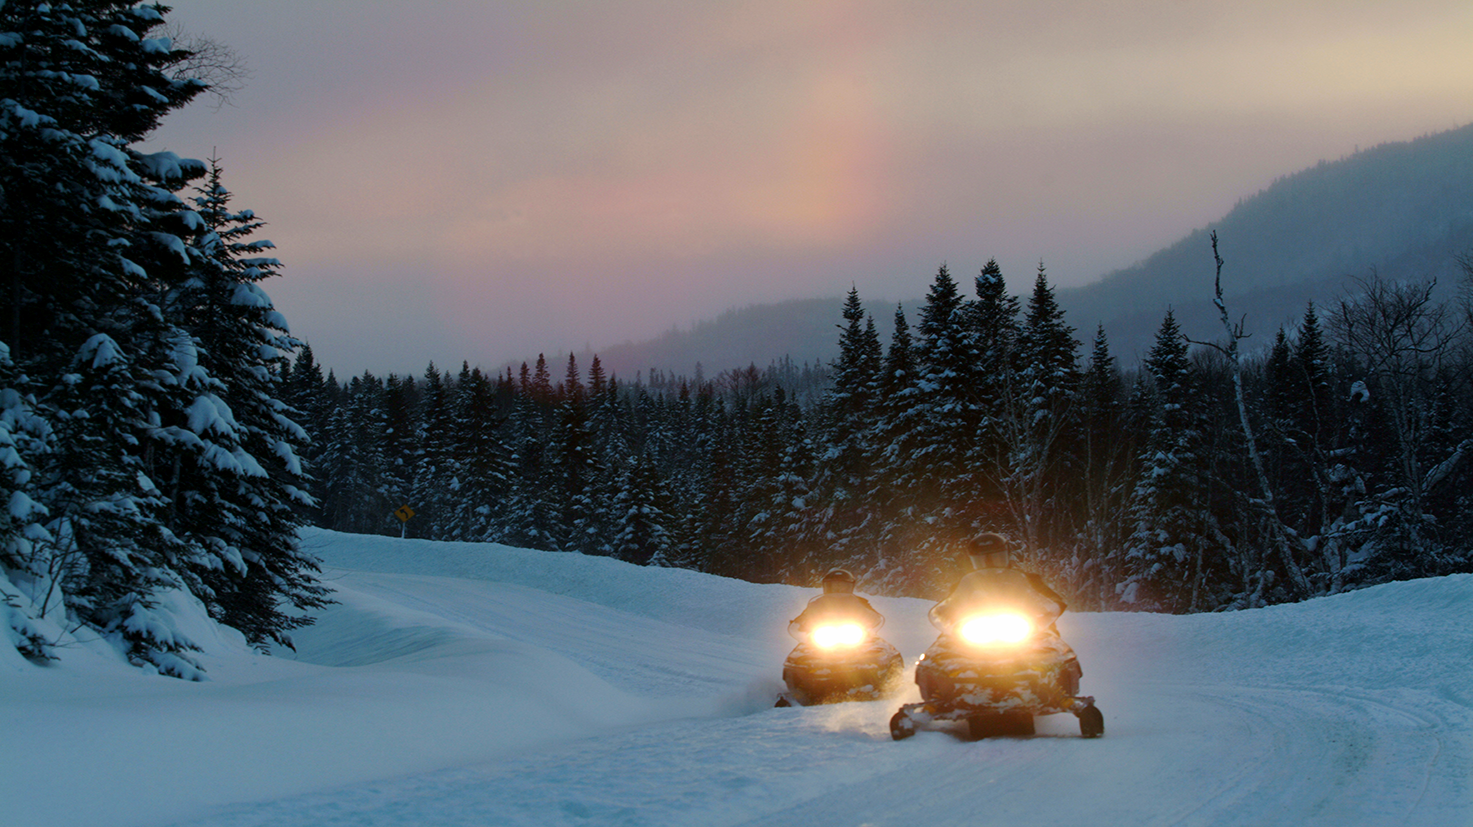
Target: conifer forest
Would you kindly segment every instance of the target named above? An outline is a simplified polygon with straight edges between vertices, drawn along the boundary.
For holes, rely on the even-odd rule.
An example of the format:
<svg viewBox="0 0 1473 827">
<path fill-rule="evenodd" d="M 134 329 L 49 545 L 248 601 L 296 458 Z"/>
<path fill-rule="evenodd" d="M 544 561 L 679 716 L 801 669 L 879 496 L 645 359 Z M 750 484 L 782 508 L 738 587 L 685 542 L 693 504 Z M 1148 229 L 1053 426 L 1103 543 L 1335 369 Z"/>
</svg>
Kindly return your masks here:
<svg viewBox="0 0 1473 827">
<path fill-rule="evenodd" d="M 936 274 L 914 326 L 898 308 L 885 341 L 854 290 L 836 313 L 841 355 L 831 364 L 750 366 L 706 379 L 653 373 L 628 381 L 605 375 L 596 355 L 585 372 L 574 357 L 490 375 L 464 364 L 454 376 L 430 366 L 423 376 L 325 378 L 305 347 L 284 384 L 312 439 L 308 454 L 319 525 L 339 530 L 497 543 L 615 557 L 639 564 L 687 567 L 741 579 L 811 585 L 833 565 L 852 569 L 869 592 L 942 597 L 959 572 L 958 539 L 993 529 L 1016 539 L 1025 565 L 1043 572 L 1082 608 L 1193 612 L 1299 600 L 1372 583 L 1467 570 L 1473 565 L 1473 400 L 1470 396 L 1468 307 L 1434 301 L 1431 286 L 1365 279 L 1362 294 L 1325 308 L 1305 307 L 1301 322 L 1255 351 L 1225 302 L 1223 339 L 1198 345 L 1185 340 L 1168 312 L 1142 365 L 1121 370 L 1101 328 L 1083 351 L 1040 266 L 1028 298 L 1008 294 L 998 265 L 989 261 L 966 294 L 944 266 Z"/>
<path fill-rule="evenodd" d="M 1451 300 L 1426 283 L 1366 275 L 1357 294 L 1305 307 L 1299 324 L 1250 336 L 1219 289 L 1223 334 L 1212 342 L 1187 342 L 1168 313 L 1138 366 L 1112 355 L 1106 329 L 1074 330 L 1040 266 L 1031 293 L 1012 295 L 994 261 L 960 282 L 941 266 L 916 317 L 872 318 L 854 289 L 834 311 L 840 354 L 831 364 L 784 362 L 681 377 L 658 371 L 616 377 L 571 356 L 502 370 L 428 368 L 422 376 L 334 376 L 274 307 L 261 282 L 285 273 L 252 210 L 236 207 L 224 158 L 201 162 L 139 147 L 164 116 L 207 91 L 191 52 L 160 36 L 164 8 L 94 1 L 0 4 L 0 469 L 0 615 L 18 649 L 36 662 L 55 657 L 60 630 L 90 629 L 137 664 L 179 677 L 199 677 L 180 602 L 195 601 L 262 650 L 282 644 L 332 597 L 296 531 L 307 523 L 345 532 L 507 544 L 810 587 L 831 566 L 851 568 L 863 592 L 939 598 L 959 574 L 958 542 L 987 530 L 1014 538 L 1022 566 L 1039 571 L 1079 609 L 1201 612 L 1295 601 L 1386 581 L 1473 570 L 1473 258 L 1461 260 L 1468 280 Z"/>
</svg>

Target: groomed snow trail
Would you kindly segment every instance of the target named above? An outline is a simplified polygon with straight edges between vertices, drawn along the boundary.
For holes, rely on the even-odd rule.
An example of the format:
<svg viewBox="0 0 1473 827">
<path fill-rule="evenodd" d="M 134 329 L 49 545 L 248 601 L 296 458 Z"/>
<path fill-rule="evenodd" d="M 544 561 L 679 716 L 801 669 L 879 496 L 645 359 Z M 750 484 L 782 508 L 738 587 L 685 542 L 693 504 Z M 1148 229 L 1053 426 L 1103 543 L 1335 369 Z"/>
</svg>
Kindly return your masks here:
<svg viewBox="0 0 1473 827">
<path fill-rule="evenodd" d="M 774 710 L 780 663 L 791 643 L 783 629 L 814 590 L 755 585 L 679 571 L 643 569 L 603 559 L 484 546 L 428 543 L 311 532 L 306 537 L 325 558 L 341 603 L 299 636 L 299 662 L 222 655 L 211 667 L 212 683 L 193 685 L 98 672 L 103 688 L 50 701 L 53 716 L 94 701 L 105 709 L 80 716 L 104 727 L 104 747 L 130 750 L 136 767 L 106 782 L 106 766 L 51 743 L 33 716 L 45 688 L 0 669 L 0 698 L 9 756 L 32 747 L 42 763 L 83 758 L 69 791 L 17 761 L 21 781 L 0 781 L 0 798 L 50 782 L 56 801 L 26 824 L 175 824 L 191 827 L 367 825 L 971 825 L 1401 825 L 1467 827 L 1473 820 L 1473 632 L 1462 617 L 1473 598 L 1473 576 L 1394 584 L 1294 606 L 1218 615 L 1069 614 L 1059 624 L 1084 664 L 1083 692 L 1095 695 L 1107 719 L 1104 739 L 1082 740 L 1072 716 L 1041 717 L 1037 736 L 969 742 L 954 728 L 892 743 L 886 722 L 906 696 L 888 701 Z M 874 599 L 889 621 L 882 632 L 912 660 L 932 639 L 924 600 Z M 152 701 L 183 713 L 213 753 L 146 737 L 139 747 L 122 740 L 158 732 L 135 718 Z M 148 796 L 135 788 L 144 774 L 169 778 L 181 797 Z M 136 698 L 115 704 L 106 690 L 124 680 Z"/>
</svg>

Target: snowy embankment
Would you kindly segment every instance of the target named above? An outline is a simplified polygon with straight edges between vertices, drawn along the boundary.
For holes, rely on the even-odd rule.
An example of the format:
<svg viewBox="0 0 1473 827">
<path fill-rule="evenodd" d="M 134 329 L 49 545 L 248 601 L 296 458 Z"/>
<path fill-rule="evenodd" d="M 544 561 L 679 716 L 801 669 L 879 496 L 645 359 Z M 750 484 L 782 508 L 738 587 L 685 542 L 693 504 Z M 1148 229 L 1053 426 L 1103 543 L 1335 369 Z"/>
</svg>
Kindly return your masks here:
<svg viewBox="0 0 1473 827">
<path fill-rule="evenodd" d="M 771 709 L 782 659 L 791 644 L 783 628 L 814 591 L 749 584 L 682 571 L 638 568 L 606 559 L 478 545 L 431 543 L 308 531 L 304 540 L 323 558 L 339 604 L 297 635 L 298 653 L 273 658 L 250 653 L 229 635 L 207 635 L 209 681 L 195 684 L 145 675 L 83 645 L 44 670 L 0 650 L 0 822 L 28 827 L 62 825 L 841 824 L 1199 824 L 1450 825 L 1473 824 L 1473 628 L 1473 575 L 1400 583 L 1293 606 L 1219 615 L 1071 614 L 1059 624 L 1085 664 L 1083 690 L 1096 696 L 1106 716 L 1106 738 L 1084 742 L 1069 716 L 1041 718 L 1038 737 L 969 743 L 945 731 L 891 743 L 885 722 L 901 700 L 805 709 Z M 882 632 L 912 660 L 931 640 L 924 600 L 875 599 L 890 621 Z"/>
</svg>

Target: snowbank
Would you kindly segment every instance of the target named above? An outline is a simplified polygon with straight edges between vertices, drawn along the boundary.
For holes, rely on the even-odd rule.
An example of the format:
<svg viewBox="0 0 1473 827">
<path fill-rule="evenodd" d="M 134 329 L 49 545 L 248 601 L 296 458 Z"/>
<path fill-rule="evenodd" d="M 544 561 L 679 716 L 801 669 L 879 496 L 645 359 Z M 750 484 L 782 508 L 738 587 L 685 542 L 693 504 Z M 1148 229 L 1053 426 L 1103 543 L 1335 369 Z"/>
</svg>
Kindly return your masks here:
<svg viewBox="0 0 1473 827">
<path fill-rule="evenodd" d="M 771 710 L 781 659 L 791 645 L 783 628 L 814 590 L 756 585 L 677 570 L 640 568 L 611 560 L 483 545 L 422 542 L 308 531 L 303 539 L 324 561 L 339 603 L 298 634 L 298 652 L 270 658 L 249 651 L 237 635 L 193 632 L 206 643 L 207 682 L 191 683 L 143 674 L 82 643 L 45 668 L 0 652 L 0 796 L 8 825 L 264 824 L 689 824 L 818 821 L 970 823 L 982 798 L 999 812 L 1025 805 L 1029 824 L 1271 823 L 1287 812 L 1303 824 L 1464 824 L 1473 806 L 1473 713 L 1473 633 L 1459 611 L 1473 600 L 1473 575 L 1400 583 L 1292 606 L 1216 615 L 1072 614 L 1060 623 L 1085 665 L 1084 689 L 1098 697 L 1107 717 L 1107 738 L 1080 743 L 1064 719 L 1048 719 L 1038 739 L 975 745 L 938 732 L 890 744 L 886 702 L 807 710 Z M 879 599 L 887 636 L 912 660 L 931 638 L 923 600 Z M 876 791 L 898 784 L 974 790 L 966 795 L 884 796 Z M 1079 798 L 1048 788 L 1067 777 Z"/>
</svg>

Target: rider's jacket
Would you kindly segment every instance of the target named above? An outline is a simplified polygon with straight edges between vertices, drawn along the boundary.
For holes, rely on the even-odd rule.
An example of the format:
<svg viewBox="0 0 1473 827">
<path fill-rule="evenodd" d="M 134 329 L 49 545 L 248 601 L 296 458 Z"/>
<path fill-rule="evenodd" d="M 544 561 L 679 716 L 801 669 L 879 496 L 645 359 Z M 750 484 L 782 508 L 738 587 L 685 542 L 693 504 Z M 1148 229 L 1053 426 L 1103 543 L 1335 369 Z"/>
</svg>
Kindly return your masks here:
<svg viewBox="0 0 1473 827">
<path fill-rule="evenodd" d="M 883 616 L 863 598 L 851 593 L 822 594 L 811 599 L 801 614 L 790 622 L 789 631 L 795 635 L 805 633 L 826 622 L 849 621 L 859 623 L 872 631 L 879 628 L 884 622 Z"/>
<path fill-rule="evenodd" d="M 1037 575 L 1010 568 L 982 568 L 969 573 L 960 580 L 950 595 L 930 610 L 931 617 L 949 626 L 969 609 L 980 605 L 1011 606 L 1029 613 L 1047 614 L 1055 618 L 1066 610 L 1066 602 Z"/>
</svg>

